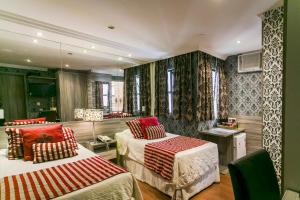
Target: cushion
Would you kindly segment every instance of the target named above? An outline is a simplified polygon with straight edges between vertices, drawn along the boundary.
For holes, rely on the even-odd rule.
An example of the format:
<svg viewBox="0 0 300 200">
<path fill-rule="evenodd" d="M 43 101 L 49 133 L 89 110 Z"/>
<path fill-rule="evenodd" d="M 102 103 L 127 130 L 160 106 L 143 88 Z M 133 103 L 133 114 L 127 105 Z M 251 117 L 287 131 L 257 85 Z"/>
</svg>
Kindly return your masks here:
<svg viewBox="0 0 300 200">
<path fill-rule="evenodd" d="M 76 150 L 77 148 L 78 150 L 78 145 L 76 139 L 74 135 L 74 133 L 72 129 L 67 127 L 62 127 L 62 130 L 64 135 L 64 139 L 70 141 L 70 142 Z"/>
<path fill-rule="evenodd" d="M 144 137 L 143 132 L 142 134 L 141 126 L 139 120 L 135 119 L 134 120 L 128 121 L 126 123 L 129 128 L 130 128 L 132 135 L 133 133 L 134 138 L 139 139 L 143 139 Z"/>
<path fill-rule="evenodd" d="M 63 141 L 54 143 L 36 143 L 32 145 L 33 154 L 34 158 L 33 159 L 33 163 L 38 163 L 55 160 L 71 157 L 78 155 L 75 149 L 72 144 L 73 143 L 68 140 Z"/>
<path fill-rule="evenodd" d="M 139 121 L 141 124 L 141 129 L 145 139 L 148 139 L 147 136 L 145 128 L 149 126 L 155 126 L 159 125 L 159 123 L 157 117 L 143 117 L 145 118 L 140 118 Z"/>
<path fill-rule="evenodd" d="M 33 123 L 44 122 L 46 121 L 46 117 L 40 117 L 42 118 L 27 119 L 18 120 L 14 120 L 14 122 L 22 123 L 27 124 Z"/>
<path fill-rule="evenodd" d="M 7 133 L 8 137 L 8 159 L 10 160 L 19 159 L 24 157 L 23 154 L 23 139 L 18 128 L 5 128 L 5 132 Z"/>
<path fill-rule="evenodd" d="M 165 129 L 163 125 L 158 125 L 156 126 L 148 126 L 145 128 L 147 136 L 147 138 L 148 140 L 161 138 L 166 137 L 166 134 Z"/>
<path fill-rule="evenodd" d="M 33 160 L 33 156 L 32 145 L 35 143 L 52 143 L 64 141 L 64 135 L 62 129 L 62 125 L 54 125 L 50 126 L 38 127 L 32 128 L 28 128 L 20 129 L 20 131 L 23 137 L 23 142 L 24 160 L 28 161 L 29 160 Z"/>
</svg>

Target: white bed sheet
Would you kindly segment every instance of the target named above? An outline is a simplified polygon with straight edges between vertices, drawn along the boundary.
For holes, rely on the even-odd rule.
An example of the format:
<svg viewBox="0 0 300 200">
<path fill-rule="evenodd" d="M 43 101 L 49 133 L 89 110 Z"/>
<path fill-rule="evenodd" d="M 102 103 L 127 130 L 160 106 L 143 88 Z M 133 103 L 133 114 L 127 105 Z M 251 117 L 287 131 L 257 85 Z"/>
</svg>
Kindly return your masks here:
<svg viewBox="0 0 300 200">
<path fill-rule="evenodd" d="M 194 183 L 194 181 L 199 179 L 214 170 L 215 176 L 215 182 L 219 182 L 220 180 L 218 161 L 218 151 L 217 144 L 209 142 L 205 144 L 198 147 L 177 153 L 175 156 L 173 172 L 173 179 L 172 181 L 176 186 L 183 187 Z M 131 133 L 129 129 L 128 129 L 116 134 L 117 143 L 118 147 L 118 151 L 120 155 L 125 155 L 129 158 L 143 165 L 144 163 L 144 153 L 145 145 L 149 143 L 161 141 L 168 139 L 179 136 L 171 133 L 166 133 L 167 137 L 153 140 L 139 139 L 135 139 Z"/>
<path fill-rule="evenodd" d="M 129 199 L 142 200 L 142 196 L 137 183 L 135 179 L 131 173 L 123 173 L 117 175 L 98 183 L 76 191 L 69 193 L 56 199 L 93 199 L 110 200 Z M 84 147 L 78 143 L 79 148 L 78 151 L 78 155 L 73 157 L 69 158 L 41 163 L 35 164 L 31 161 L 23 161 L 22 159 L 16 160 L 7 160 L 7 149 L 0 149 L 0 178 L 7 176 L 9 176 L 47 168 L 76 161 L 97 155 Z"/>
</svg>

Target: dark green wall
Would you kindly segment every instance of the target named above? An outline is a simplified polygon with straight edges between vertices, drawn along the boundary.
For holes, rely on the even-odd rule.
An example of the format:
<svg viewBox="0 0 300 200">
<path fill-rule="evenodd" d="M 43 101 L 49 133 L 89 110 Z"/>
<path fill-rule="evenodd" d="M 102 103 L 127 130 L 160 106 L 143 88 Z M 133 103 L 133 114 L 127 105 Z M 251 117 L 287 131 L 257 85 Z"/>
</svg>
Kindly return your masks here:
<svg viewBox="0 0 300 200">
<path fill-rule="evenodd" d="M 284 126 L 284 139 L 283 137 L 284 145 L 283 152 L 284 157 L 283 164 L 283 177 L 284 189 L 290 189 L 300 191 L 300 115 L 300 46 L 300 0 L 286 0 L 285 3 L 286 20 L 285 29 L 285 59 L 284 82 L 284 120 L 283 118 Z"/>
</svg>

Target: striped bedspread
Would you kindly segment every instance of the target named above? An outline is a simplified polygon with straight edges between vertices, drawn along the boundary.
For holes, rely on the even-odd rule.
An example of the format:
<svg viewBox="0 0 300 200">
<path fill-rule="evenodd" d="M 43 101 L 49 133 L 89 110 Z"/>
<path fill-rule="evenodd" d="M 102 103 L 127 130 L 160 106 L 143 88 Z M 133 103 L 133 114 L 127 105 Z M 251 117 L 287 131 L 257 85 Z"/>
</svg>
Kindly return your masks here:
<svg viewBox="0 0 300 200">
<path fill-rule="evenodd" d="M 173 176 L 173 168 L 175 156 L 176 153 L 197 147 L 208 142 L 203 140 L 182 136 L 171 138 L 163 141 L 146 144 L 145 148 L 144 163 L 147 168 L 162 176 L 164 179 L 171 180 Z"/>
<path fill-rule="evenodd" d="M 126 170 L 117 166 L 110 162 L 105 160 L 99 156 L 95 156 L 93 157 L 65 164 L 36 171 L 5 177 L 0 180 L 0 200 L 19 199 L 21 200 L 26 199 L 52 199 L 97 183 L 109 178 L 118 174 L 127 172 Z"/>
</svg>

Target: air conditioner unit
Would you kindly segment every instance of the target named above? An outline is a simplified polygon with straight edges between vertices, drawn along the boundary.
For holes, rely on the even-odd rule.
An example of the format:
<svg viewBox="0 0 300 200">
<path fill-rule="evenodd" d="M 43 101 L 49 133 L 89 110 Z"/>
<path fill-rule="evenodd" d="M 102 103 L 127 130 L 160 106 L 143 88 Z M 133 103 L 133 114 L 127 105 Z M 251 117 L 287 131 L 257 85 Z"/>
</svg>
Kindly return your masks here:
<svg viewBox="0 0 300 200">
<path fill-rule="evenodd" d="M 238 58 L 238 73 L 253 72 L 258 71 L 262 71 L 261 62 L 261 53 L 260 51 L 256 51 L 256 52 L 247 53 L 239 55 Z"/>
</svg>

